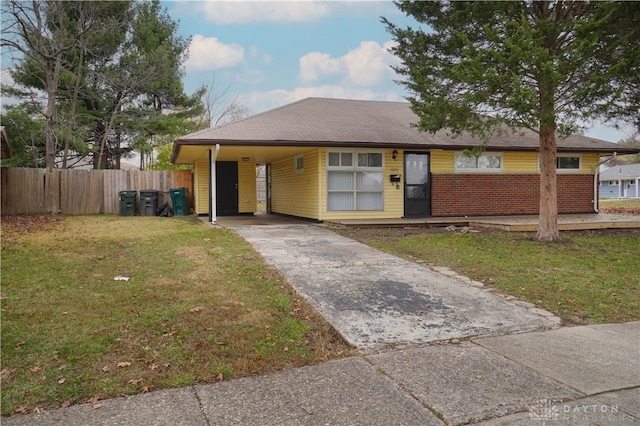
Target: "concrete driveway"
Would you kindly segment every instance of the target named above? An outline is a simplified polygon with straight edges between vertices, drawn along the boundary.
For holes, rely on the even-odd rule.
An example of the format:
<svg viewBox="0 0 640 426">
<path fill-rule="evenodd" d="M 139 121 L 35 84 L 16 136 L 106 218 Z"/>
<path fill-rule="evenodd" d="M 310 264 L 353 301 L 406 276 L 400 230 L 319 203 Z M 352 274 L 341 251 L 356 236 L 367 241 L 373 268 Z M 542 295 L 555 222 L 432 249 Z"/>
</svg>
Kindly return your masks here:
<svg viewBox="0 0 640 426">
<path fill-rule="evenodd" d="M 230 225 L 234 230 L 245 239 L 304 296 L 347 341 L 359 349 L 373 349 L 388 345 L 417 344 L 435 341 L 529 331 L 553 327 L 555 323 L 527 308 L 507 301 L 466 283 L 336 234 L 318 225 L 306 224 L 281 224 L 277 225 Z"/>
</svg>

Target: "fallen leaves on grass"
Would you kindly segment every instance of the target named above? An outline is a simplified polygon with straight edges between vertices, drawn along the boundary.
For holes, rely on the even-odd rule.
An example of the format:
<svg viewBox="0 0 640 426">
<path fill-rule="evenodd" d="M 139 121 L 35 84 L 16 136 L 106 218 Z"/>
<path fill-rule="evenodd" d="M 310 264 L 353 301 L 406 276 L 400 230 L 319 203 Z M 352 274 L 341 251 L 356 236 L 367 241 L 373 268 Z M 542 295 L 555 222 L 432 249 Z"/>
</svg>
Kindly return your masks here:
<svg viewBox="0 0 640 426">
<path fill-rule="evenodd" d="M 50 216 L 36 215 L 26 215 L 24 216 L 3 216 L 2 219 L 3 236 L 3 240 L 8 236 L 23 235 L 35 231 L 47 229 L 54 226 L 57 222 L 61 222 L 62 219 Z"/>
<path fill-rule="evenodd" d="M 194 313 L 201 312 L 203 309 L 203 307 L 195 307 L 191 309 L 190 308 L 189 312 Z"/>
<path fill-rule="evenodd" d="M 131 366 L 132 364 L 129 362 L 118 362 L 117 365 L 118 368 L 127 368 Z"/>
</svg>

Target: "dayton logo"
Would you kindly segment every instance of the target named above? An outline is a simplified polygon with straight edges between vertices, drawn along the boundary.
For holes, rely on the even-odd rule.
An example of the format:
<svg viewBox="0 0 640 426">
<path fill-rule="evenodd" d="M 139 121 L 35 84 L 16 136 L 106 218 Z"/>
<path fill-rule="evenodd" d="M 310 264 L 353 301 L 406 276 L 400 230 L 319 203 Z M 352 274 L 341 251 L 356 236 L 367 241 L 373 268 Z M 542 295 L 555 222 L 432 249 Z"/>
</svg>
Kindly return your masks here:
<svg viewBox="0 0 640 426">
<path fill-rule="evenodd" d="M 544 426 L 547 421 L 553 421 L 557 420 L 560 416 L 560 412 L 556 405 L 554 405 L 552 401 L 544 399 L 537 402 L 533 405 L 529 407 L 529 416 L 532 420 L 541 421 Z"/>
</svg>

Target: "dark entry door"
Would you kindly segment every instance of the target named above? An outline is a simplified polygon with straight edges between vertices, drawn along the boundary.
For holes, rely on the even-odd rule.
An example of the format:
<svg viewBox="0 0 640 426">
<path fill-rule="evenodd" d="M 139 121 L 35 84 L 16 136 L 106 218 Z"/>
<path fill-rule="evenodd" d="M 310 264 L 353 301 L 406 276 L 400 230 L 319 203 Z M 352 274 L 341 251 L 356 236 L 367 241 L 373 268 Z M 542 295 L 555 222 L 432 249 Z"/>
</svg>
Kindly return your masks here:
<svg viewBox="0 0 640 426">
<path fill-rule="evenodd" d="M 266 212 L 271 215 L 272 211 L 271 187 L 272 185 L 272 168 L 271 163 L 270 163 L 266 165 Z"/>
<path fill-rule="evenodd" d="M 220 216 L 229 216 L 238 215 L 239 210 L 238 203 L 238 166 L 237 162 L 219 161 L 216 164 L 216 213 Z"/>
<path fill-rule="evenodd" d="M 405 185 L 404 189 L 405 193 L 404 209 L 405 217 L 426 217 L 431 215 L 430 180 L 429 153 L 405 153 Z"/>
</svg>

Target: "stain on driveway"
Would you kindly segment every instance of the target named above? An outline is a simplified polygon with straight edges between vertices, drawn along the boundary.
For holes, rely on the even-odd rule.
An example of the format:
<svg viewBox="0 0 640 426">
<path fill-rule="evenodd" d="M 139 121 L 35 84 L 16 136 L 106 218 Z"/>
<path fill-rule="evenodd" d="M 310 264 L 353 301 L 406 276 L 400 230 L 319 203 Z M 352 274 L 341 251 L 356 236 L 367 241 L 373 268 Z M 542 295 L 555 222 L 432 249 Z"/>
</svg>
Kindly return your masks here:
<svg viewBox="0 0 640 426">
<path fill-rule="evenodd" d="M 370 349 L 390 344 L 416 344 L 448 339 L 528 331 L 554 326 L 552 322 L 482 290 L 413 263 L 336 234 L 320 226 L 319 225 L 237 226 L 233 229 L 246 240 L 304 296 L 344 337 L 348 342 L 361 349 Z"/>
</svg>

